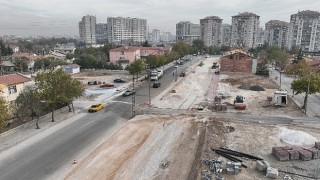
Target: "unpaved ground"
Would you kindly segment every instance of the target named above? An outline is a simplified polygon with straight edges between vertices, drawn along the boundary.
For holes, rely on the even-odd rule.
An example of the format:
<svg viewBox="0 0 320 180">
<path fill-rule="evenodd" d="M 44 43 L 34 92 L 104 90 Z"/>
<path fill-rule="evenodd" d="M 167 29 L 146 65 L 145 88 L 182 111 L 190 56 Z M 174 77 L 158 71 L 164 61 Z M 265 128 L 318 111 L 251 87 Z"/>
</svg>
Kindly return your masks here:
<svg viewBox="0 0 320 180">
<path fill-rule="evenodd" d="M 272 166 L 284 170 L 307 175 L 319 172 L 320 160 L 284 162 L 277 161 L 271 154 L 272 146 L 283 146 L 288 145 L 280 141 L 279 135 L 281 126 L 226 119 L 217 119 L 211 116 L 179 115 L 158 116 L 142 115 L 134 118 L 127 123 L 112 136 L 81 162 L 76 167 L 65 179 L 131 179 L 135 180 L 146 179 L 188 179 L 192 180 L 201 178 L 203 171 L 209 169 L 200 162 L 202 158 L 216 159 L 220 157 L 209 149 L 224 146 L 261 157 L 270 162 Z M 220 76 L 221 81 L 218 85 L 217 93 L 229 94 L 230 98 L 222 101 L 232 104 L 235 96 L 240 94 L 244 96 L 249 108 L 242 113 L 276 116 L 300 116 L 299 108 L 295 106 L 290 99 L 287 107 L 279 108 L 267 104 L 267 97 L 272 96 L 277 87 L 266 78 L 254 76 L 226 74 Z M 215 58 L 207 58 L 202 67 L 194 65 L 188 70 L 185 78 L 179 78 L 178 83 L 174 83 L 152 100 L 152 107 L 178 109 L 189 109 L 203 102 L 208 102 L 207 95 L 210 84 L 209 80 L 213 75 L 214 70 L 210 68 L 213 62 L 218 60 Z M 244 161 L 248 168 L 243 170 L 240 174 L 233 176 L 223 175 L 225 179 L 246 180 L 266 179 L 262 173 L 258 173 L 255 169 L 255 161 Z M 267 90 L 258 92 L 238 88 L 238 86 L 250 84 L 263 86 Z M 304 130 L 320 140 L 320 131 L 316 129 L 305 129 L 302 124 L 300 127 L 290 126 L 286 128 Z M 235 132 L 229 132 L 225 126 L 231 126 L 235 128 Z M 232 107 L 227 110 L 231 112 L 236 112 Z M 169 93 L 174 89 L 177 93 Z M 280 174 L 282 178 L 286 174 Z"/>
</svg>

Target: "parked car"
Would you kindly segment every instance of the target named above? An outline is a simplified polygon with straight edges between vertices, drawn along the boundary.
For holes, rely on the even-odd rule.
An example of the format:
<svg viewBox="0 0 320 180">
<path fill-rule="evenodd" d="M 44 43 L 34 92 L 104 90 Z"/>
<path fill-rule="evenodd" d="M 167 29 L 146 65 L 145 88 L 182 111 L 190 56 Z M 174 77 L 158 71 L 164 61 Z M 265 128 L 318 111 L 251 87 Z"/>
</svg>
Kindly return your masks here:
<svg viewBox="0 0 320 180">
<path fill-rule="evenodd" d="M 161 83 L 159 82 L 154 82 L 153 87 L 154 88 L 159 88 L 161 85 Z"/>
<path fill-rule="evenodd" d="M 185 77 L 186 73 L 185 75 L 185 72 L 181 72 L 180 75 L 180 77 Z"/>
<path fill-rule="evenodd" d="M 104 105 L 102 104 L 95 104 L 97 105 L 92 105 L 88 110 L 88 112 L 96 112 L 104 108 Z"/>
<path fill-rule="evenodd" d="M 127 90 L 121 95 L 125 97 L 128 96 L 135 94 L 135 90 L 133 89 L 129 90 Z"/>
<path fill-rule="evenodd" d="M 183 65 L 184 64 L 183 61 L 180 61 L 179 65 Z"/>
<path fill-rule="evenodd" d="M 117 83 L 124 83 L 127 82 L 121 79 L 116 79 L 112 82 Z"/>
<path fill-rule="evenodd" d="M 176 65 L 175 64 L 174 68 L 178 68 L 180 66 Z"/>
<path fill-rule="evenodd" d="M 90 81 L 89 80 L 88 85 L 97 85 L 102 83 L 98 81 L 97 81 Z"/>
<path fill-rule="evenodd" d="M 114 87 L 114 84 L 108 83 L 104 83 L 106 84 L 101 84 L 100 86 L 101 88 L 110 87 Z"/>
</svg>

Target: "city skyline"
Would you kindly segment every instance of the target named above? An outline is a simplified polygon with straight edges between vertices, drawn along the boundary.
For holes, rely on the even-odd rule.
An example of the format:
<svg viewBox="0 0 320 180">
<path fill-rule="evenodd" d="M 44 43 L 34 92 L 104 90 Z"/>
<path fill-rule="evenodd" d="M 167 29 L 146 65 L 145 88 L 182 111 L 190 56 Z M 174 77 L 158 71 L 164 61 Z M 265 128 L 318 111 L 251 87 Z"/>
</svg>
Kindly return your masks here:
<svg viewBox="0 0 320 180">
<path fill-rule="evenodd" d="M 2 13 L 0 31 L 0 35 L 18 35 L 22 36 L 29 35 L 67 35 L 69 36 L 78 35 L 78 23 L 80 18 L 86 15 L 91 15 L 96 16 L 97 23 L 107 23 L 107 17 L 126 17 L 147 19 L 150 30 L 154 29 L 158 29 L 162 32 L 170 32 L 175 34 L 175 27 L 177 22 L 184 21 L 189 21 L 192 23 L 199 24 L 201 19 L 210 16 L 218 16 L 222 18 L 224 23 L 231 24 L 231 18 L 241 12 L 251 12 L 260 16 L 260 27 L 264 27 L 265 23 L 271 20 L 279 20 L 289 22 L 291 15 L 303 10 L 307 10 L 320 11 L 320 2 L 315 0 L 292 0 L 283 2 L 274 0 L 265 1 L 261 0 L 235 0 L 223 1 L 215 0 L 211 1 L 207 0 L 196 1 L 184 0 L 161 1 L 151 0 L 145 2 L 134 0 L 113 1 L 107 0 L 106 1 L 96 0 L 89 1 L 85 0 L 71 0 L 67 1 L 57 0 L 53 0 L 49 1 L 45 0 L 18 0 L 12 1 L 0 0 L 0 9 Z"/>
</svg>

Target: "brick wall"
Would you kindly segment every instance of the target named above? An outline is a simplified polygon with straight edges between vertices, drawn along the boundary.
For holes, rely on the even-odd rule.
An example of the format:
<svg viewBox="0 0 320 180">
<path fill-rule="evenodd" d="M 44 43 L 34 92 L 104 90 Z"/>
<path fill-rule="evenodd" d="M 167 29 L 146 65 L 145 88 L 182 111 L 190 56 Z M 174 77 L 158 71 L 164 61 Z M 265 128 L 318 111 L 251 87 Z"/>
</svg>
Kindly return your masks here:
<svg viewBox="0 0 320 180">
<path fill-rule="evenodd" d="M 227 56 L 221 58 L 220 67 L 220 71 L 229 72 L 239 72 L 248 73 L 252 73 L 252 59 L 246 55 L 241 53 L 237 53 Z"/>
</svg>

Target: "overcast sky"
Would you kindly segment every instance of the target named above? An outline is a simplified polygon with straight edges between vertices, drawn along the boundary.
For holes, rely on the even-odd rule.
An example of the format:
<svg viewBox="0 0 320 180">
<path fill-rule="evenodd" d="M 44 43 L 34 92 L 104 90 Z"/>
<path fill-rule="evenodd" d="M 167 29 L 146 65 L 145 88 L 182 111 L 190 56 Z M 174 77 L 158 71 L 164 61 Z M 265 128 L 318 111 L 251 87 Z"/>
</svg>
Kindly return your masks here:
<svg viewBox="0 0 320 180">
<path fill-rule="evenodd" d="M 78 35 L 78 23 L 84 15 L 95 15 L 97 19 L 97 23 L 106 23 L 108 16 L 117 16 L 142 18 L 146 19 L 150 30 L 154 29 L 158 29 L 171 32 L 175 35 L 175 24 L 180 21 L 188 21 L 199 24 L 199 20 L 207 16 L 218 16 L 223 19 L 223 23 L 231 23 L 231 16 L 236 15 L 240 12 L 252 12 L 260 16 L 260 26 L 264 27 L 265 22 L 274 19 L 286 21 L 290 21 L 290 15 L 296 13 L 300 10 L 309 10 L 320 11 L 320 0 L 0 0 L 0 10 L 1 14 L 0 21 L 0 35 L 73 35 Z"/>
</svg>

